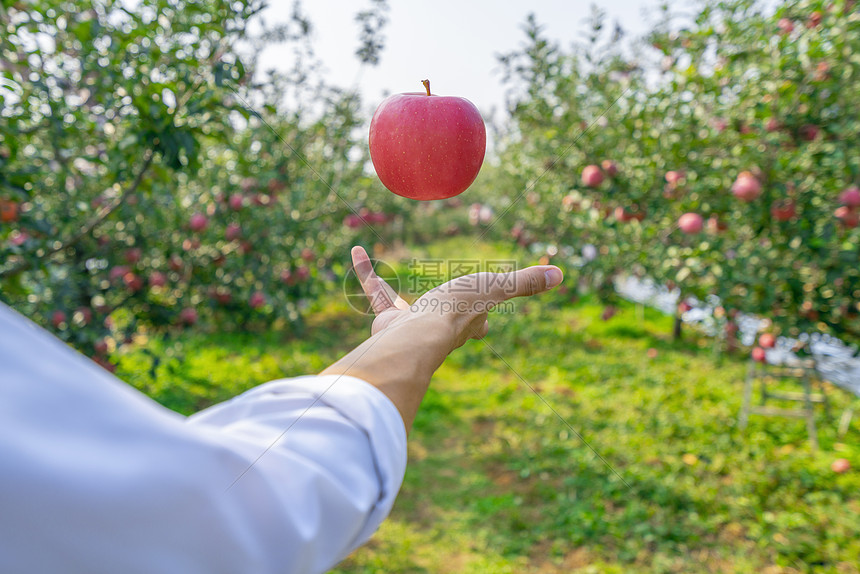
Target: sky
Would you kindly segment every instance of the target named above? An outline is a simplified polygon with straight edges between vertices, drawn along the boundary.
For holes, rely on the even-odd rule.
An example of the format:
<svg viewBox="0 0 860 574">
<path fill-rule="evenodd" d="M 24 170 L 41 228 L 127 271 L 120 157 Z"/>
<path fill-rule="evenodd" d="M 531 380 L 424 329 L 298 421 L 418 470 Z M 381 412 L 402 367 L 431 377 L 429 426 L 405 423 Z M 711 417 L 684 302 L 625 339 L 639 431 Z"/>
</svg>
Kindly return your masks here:
<svg viewBox="0 0 860 574">
<path fill-rule="evenodd" d="M 304 0 L 300 6 L 314 24 L 313 43 L 331 82 L 344 88 L 358 88 L 365 103 L 374 108 L 387 94 L 422 90 L 421 79 L 429 78 L 433 94 L 462 96 L 473 102 L 486 118 L 495 107 L 498 115 L 503 112 L 504 92 L 497 55 L 518 49 L 526 40 L 521 28 L 529 13 L 534 12 L 547 36 L 566 49 L 583 34 L 592 3 L 581 0 L 532 0 L 525 2 L 502 0 L 389 0 L 388 22 L 384 31 L 386 42 L 379 66 L 362 69 L 354 53 L 359 44 L 359 27 L 355 19 L 356 12 L 370 7 L 370 0 Z M 611 24 L 617 21 L 631 36 L 639 36 L 649 29 L 654 16 L 656 0 L 611 0 L 600 4 Z M 261 61 L 265 68 L 282 66 L 291 61 L 288 49 L 271 48 Z M 266 17 L 285 21 L 291 12 L 292 2 L 288 0 L 274 0 Z"/>
</svg>

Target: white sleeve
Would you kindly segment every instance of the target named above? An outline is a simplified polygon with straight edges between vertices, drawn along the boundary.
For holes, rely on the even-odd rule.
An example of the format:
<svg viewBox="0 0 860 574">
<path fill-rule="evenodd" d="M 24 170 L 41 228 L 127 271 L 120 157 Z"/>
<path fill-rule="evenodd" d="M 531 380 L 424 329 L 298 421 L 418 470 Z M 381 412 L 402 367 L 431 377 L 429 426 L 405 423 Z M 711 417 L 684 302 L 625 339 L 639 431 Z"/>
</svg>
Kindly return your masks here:
<svg viewBox="0 0 860 574">
<path fill-rule="evenodd" d="M 274 381 L 187 418 L 159 406 L 0 303 L 0 572 L 177 573 L 323 573 L 368 539 L 389 512 L 402 482 L 406 463 L 406 432 L 396 407 L 378 389 L 359 379 L 343 376 L 312 376 Z"/>
</svg>

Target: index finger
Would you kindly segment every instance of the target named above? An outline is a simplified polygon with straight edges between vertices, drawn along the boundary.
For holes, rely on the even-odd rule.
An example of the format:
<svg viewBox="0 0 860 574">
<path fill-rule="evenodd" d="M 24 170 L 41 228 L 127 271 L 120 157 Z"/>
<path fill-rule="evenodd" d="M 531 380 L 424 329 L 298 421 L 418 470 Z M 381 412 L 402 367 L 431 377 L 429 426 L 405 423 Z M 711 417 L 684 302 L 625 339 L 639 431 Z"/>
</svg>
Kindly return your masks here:
<svg viewBox="0 0 860 574">
<path fill-rule="evenodd" d="M 477 280 L 477 289 L 472 291 L 482 299 L 495 304 L 517 297 L 530 296 L 552 289 L 561 283 L 563 279 L 563 274 L 560 268 L 550 265 L 538 265 L 519 270 L 506 273 L 491 273 L 477 274 L 471 277 Z M 469 276 L 465 276 L 460 280 L 468 280 Z"/>
</svg>

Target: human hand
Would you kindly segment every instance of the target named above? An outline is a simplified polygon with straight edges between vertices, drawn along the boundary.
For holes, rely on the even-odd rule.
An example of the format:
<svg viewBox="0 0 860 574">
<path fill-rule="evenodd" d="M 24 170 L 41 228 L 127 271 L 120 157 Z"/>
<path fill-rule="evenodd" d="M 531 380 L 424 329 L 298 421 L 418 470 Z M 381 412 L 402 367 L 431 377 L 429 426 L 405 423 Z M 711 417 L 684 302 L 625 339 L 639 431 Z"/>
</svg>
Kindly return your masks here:
<svg viewBox="0 0 860 574">
<path fill-rule="evenodd" d="M 456 278 L 427 292 L 411 305 L 403 299 L 382 279 L 377 276 L 366 252 L 361 246 L 354 246 L 351 251 L 354 269 L 375 315 L 371 330 L 373 335 L 396 323 L 413 320 L 420 316 L 436 315 L 452 329 L 450 351 L 463 345 L 468 339 L 482 339 L 489 331 L 488 313 L 492 308 L 502 302 L 515 297 L 534 295 L 552 288 L 561 283 L 564 276 L 558 267 L 547 265 L 535 266 L 507 273 L 477 273 Z"/>
<path fill-rule="evenodd" d="M 488 331 L 487 313 L 493 306 L 514 297 L 535 295 L 558 285 L 563 278 L 561 270 L 554 266 L 535 266 L 508 273 L 478 273 L 457 278 L 427 292 L 410 306 L 383 280 L 377 276 L 364 249 L 357 246 L 351 252 L 356 273 L 376 315 L 372 327 L 371 337 L 325 370 L 322 374 L 347 374 L 363 379 L 383 392 L 398 408 L 408 433 L 434 373 L 450 353 L 471 338 L 482 338 Z"/>
</svg>

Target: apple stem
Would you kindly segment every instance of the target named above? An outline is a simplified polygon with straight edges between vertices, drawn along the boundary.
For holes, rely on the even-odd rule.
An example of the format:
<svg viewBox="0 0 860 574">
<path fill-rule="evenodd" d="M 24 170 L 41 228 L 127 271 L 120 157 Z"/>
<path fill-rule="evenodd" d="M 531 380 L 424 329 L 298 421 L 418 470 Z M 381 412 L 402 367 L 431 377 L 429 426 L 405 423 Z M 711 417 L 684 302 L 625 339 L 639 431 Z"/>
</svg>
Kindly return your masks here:
<svg viewBox="0 0 860 574">
<path fill-rule="evenodd" d="M 426 79 L 421 82 L 424 86 L 426 90 L 427 96 L 431 95 L 429 79 Z"/>
</svg>

